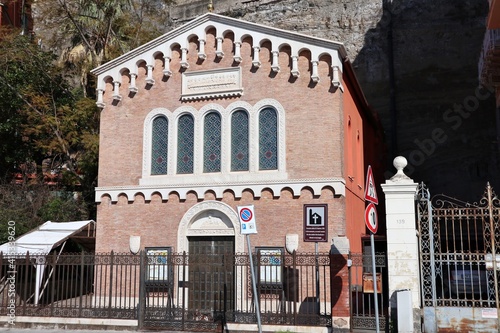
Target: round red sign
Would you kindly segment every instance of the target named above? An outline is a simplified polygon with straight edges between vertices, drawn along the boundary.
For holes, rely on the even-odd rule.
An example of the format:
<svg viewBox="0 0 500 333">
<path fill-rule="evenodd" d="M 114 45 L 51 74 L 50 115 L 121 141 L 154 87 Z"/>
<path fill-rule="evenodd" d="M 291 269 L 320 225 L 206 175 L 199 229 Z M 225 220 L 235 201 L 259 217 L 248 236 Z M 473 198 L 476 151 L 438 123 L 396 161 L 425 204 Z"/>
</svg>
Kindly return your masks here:
<svg viewBox="0 0 500 333">
<path fill-rule="evenodd" d="M 243 222 L 248 222 L 252 220 L 253 216 L 253 214 L 251 210 L 247 208 L 242 208 L 240 212 L 240 217 Z"/>
<path fill-rule="evenodd" d="M 377 232 L 378 226 L 378 219 L 376 207 L 373 203 L 369 203 L 365 210 L 365 222 L 368 229 L 374 234 Z"/>
</svg>

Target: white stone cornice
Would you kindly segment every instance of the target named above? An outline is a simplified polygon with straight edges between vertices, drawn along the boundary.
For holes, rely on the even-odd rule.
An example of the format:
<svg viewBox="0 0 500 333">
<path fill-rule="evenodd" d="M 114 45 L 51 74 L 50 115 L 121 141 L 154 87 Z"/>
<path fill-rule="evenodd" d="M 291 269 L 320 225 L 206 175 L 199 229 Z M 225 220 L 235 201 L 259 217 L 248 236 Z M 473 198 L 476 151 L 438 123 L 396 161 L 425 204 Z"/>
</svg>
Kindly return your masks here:
<svg viewBox="0 0 500 333">
<path fill-rule="evenodd" d="M 342 43 L 285 30 L 274 28 L 267 25 L 263 25 L 212 13 L 207 13 L 149 42 L 127 53 L 92 70 L 91 73 L 98 75 L 102 74 L 121 64 L 138 57 L 142 54 L 161 46 L 180 35 L 184 41 L 186 36 L 198 31 L 200 36 L 204 36 L 204 29 L 207 24 L 214 25 L 217 27 L 237 28 L 238 31 L 245 30 L 265 36 L 274 36 L 282 40 L 284 39 L 296 41 L 300 45 L 323 49 L 329 49 L 339 53 L 340 59 L 348 58 L 344 45 Z"/>
<path fill-rule="evenodd" d="M 215 53 L 218 58 L 223 58 L 222 44 L 223 40 L 221 33 L 227 31 L 233 32 L 236 39 L 232 42 L 236 45 L 235 50 L 239 51 L 237 43 L 241 43 L 241 36 L 251 36 L 253 41 L 252 47 L 259 47 L 264 40 L 270 41 L 275 52 L 284 39 L 294 53 L 298 50 L 306 49 L 310 51 L 312 59 L 318 59 L 323 55 L 329 55 L 331 59 L 331 65 L 337 67 L 341 73 L 343 69 L 343 62 L 347 57 L 344 46 L 340 43 L 257 24 L 234 19 L 214 14 L 206 14 L 178 28 L 115 59 L 92 70 L 91 73 L 97 75 L 97 89 L 104 89 L 107 76 L 115 80 L 120 77 L 120 71 L 126 69 L 133 73 L 138 63 L 145 62 L 149 65 L 154 64 L 155 57 L 159 55 L 170 56 L 172 45 L 185 45 L 189 36 L 198 36 L 200 42 L 199 47 L 200 51 L 198 57 L 205 57 L 203 41 L 205 40 L 207 26 L 214 27 L 217 33 L 216 41 L 217 45 Z M 183 55 L 180 63 L 184 69 L 189 65 L 186 57 L 186 46 L 181 48 Z M 251 61 L 254 67 L 258 68 L 260 64 L 257 53 L 256 58 Z M 234 59 L 238 62 L 245 61 L 235 51 Z M 280 71 L 277 62 L 273 64 L 273 71 Z"/>
<path fill-rule="evenodd" d="M 155 193 L 159 193 L 165 201 L 168 199 L 170 193 L 176 193 L 184 200 L 189 192 L 195 192 L 198 198 L 202 199 L 207 191 L 213 191 L 218 199 L 222 198 L 225 191 L 232 191 L 237 198 L 241 197 L 244 190 L 251 190 L 255 197 L 260 197 L 262 191 L 266 189 L 272 190 L 275 197 L 279 197 L 282 189 L 289 188 L 293 191 L 293 196 L 299 196 L 302 189 L 307 188 L 312 189 L 314 195 L 320 195 L 323 188 L 328 187 L 332 187 L 336 195 L 345 196 L 345 180 L 342 178 L 320 178 L 318 179 L 300 179 L 276 181 L 271 180 L 256 182 L 206 183 L 197 183 L 178 185 L 140 185 L 122 186 L 100 187 L 96 187 L 96 202 L 101 202 L 103 196 L 109 196 L 112 202 L 117 202 L 119 195 L 126 195 L 129 201 L 134 201 L 135 195 L 140 194 L 144 195 L 146 201 L 151 200 L 151 196 Z"/>
</svg>

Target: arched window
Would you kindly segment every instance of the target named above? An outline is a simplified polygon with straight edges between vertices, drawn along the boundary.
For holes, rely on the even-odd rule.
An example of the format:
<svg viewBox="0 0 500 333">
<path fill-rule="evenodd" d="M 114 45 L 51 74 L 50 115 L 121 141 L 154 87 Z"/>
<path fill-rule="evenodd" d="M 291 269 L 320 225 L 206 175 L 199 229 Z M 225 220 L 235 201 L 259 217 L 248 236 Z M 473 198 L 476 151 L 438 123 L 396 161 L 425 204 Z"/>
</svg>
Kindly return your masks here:
<svg viewBox="0 0 500 333">
<path fill-rule="evenodd" d="M 264 108 L 259 114 L 259 170 L 274 170 L 278 169 L 278 134 L 277 130 L 278 126 L 277 119 L 277 112 L 272 108 Z"/>
<path fill-rule="evenodd" d="M 167 174 L 168 156 L 168 122 L 167 118 L 163 116 L 159 116 L 154 119 L 152 123 L 151 158 L 151 174 L 156 175 Z"/>
<path fill-rule="evenodd" d="M 203 148 L 204 168 L 204 172 L 220 172 L 221 168 L 221 118 L 219 114 L 215 112 L 210 112 L 205 116 L 204 123 L 204 144 Z"/>
<path fill-rule="evenodd" d="M 233 113 L 231 119 L 231 171 L 249 171 L 249 123 L 248 114 L 244 111 L 240 110 Z"/>
<path fill-rule="evenodd" d="M 194 120 L 192 116 L 187 114 L 180 117 L 178 121 L 178 136 L 177 159 L 177 173 L 182 174 L 193 173 L 193 169 L 194 141 Z"/>
</svg>

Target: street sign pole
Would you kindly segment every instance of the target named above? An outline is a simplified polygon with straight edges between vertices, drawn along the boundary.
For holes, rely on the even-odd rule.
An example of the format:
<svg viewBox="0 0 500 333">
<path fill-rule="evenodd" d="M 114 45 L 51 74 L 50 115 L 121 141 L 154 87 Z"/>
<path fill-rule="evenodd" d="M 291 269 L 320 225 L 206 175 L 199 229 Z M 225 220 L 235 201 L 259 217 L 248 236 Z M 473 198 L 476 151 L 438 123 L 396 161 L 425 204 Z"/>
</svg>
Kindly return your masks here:
<svg viewBox="0 0 500 333">
<path fill-rule="evenodd" d="M 374 238 L 374 234 L 375 233 L 371 232 L 370 241 L 371 239 L 371 245 L 372 263 L 373 281 L 374 289 L 373 287 L 374 293 L 374 302 L 375 314 L 376 332 L 378 333 L 380 332 L 379 327 L 379 320 L 378 299 L 377 281 L 376 264 L 375 249 Z"/>
<path fill-rule="evenodd" d="M 376 263 L 375 248 L 374 235 L 378 229 L 378 216 L 376 206 L 379 202 L 378 199 L 375 182 L 371 166 L 369 165 L 367 171 L 365 189 L 365 200 L 369 202 L 365 210 L 365 222 L 366 226 L 370 231 L 371 250 L 372 260 L 373 286 L 374 300 L 376 333 L 380 333 L 379 322 L 378 295 Z"/>
<path fill-rule="evenodd" d="M 241 226 L 241 235 L 245 234 L 247 242 L 249 259 L 250 263 L 251 277 L 252 288 L 258 327 L 258 332 L 262 333 L 262 327 L 260 313 L 259 295 L 257 293 L 256 281 L 255 270 L 254 266 L 253 261 L 252 249 L 250 239 L 250 234 L 257 233 L 256 223 L 253 205 L 249 205 L 245 206 L 237 206 L 238 213 Z"/>
<path fill-rule="evenodd" d="M 257 318 L 258 332 L 262 333 L 262 327 L 260 313 L 259 299 L 259 295 L 257 294 L 256 281 L 252 255 L 252 251 L 251 246 L 249 234 L 246 234 L 250 264 L 252 281 L 253 295 L 256 313 Z"/>
<path fill-rule="evenodd" d="M 316 298 L 317 314 L 320 314 L 320 294 L 319 275 L 319 247 L 318 242 L 315 242 L 315 258 L 316 282 Z"/>
</svg>

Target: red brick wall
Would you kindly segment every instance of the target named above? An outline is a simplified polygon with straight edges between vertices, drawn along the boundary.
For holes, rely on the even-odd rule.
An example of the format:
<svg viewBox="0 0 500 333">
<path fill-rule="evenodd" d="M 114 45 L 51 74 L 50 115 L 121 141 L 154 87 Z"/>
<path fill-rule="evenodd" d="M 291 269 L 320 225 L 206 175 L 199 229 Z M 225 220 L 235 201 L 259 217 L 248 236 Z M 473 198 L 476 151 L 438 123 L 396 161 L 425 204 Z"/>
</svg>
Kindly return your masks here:
<svg viewBox="0 0 500 333">
<path fill-rule="evenodd" d="M 349 286 L 349 269 L 346 264 L 347 262 L 347 256 L 339 254 L 334 255 L 330 255 L 331 268 L 330 275 L 331 279 L 330 283 L 331 289 L 332 317 L 350 317 L 349 294 L 350 287 Z"/>
<path fill-rule="evenodd" d="M 193 206 L 199 202 L 193 194 L 189 194 L 186 200 L 179 200 L 176 195 L 170 195 L 169 199 L 162 202 L 158 196 L 149 202 L 144 202 L 144 198 L 139 195 L 134 202 L 129 203 L 123 195 L 117 202 L 112 204 L 106 199 L 99 204 L 98 211 L 97 252 L 108 252 L 112 250 L 119 252 L 129 252 L 129 235 L 141 235 L 141 246 L 173 246 L 176 252 L 178 225 L 184 214 Z M 303 204 L 328 203 L 329 236 L 343 234 L 344 226 L 344 198 L 333 198 L 333 192 L 327 189 L 323 190 L 321 196 L 314 198 L 309 190 L 304 189 L 299 197 L 293 198 L 289 190 L 282 190 L 280 198 L 273 198 L 271 191 L 263 191 L 261 198 L 253 199 L 253 194 L 248 191 L 244 193 L 241 199 L 235 199 L 231 193 L 227 192 L 222 201 L 229 205 L 236 211 L 238 205 L 254 204 L 258 235 L 252 235 L 252 246 L 285 246 L 285 237 L 287 233 L 299 233 L 299 252 L 314 252 L 314 243 L 302 243 L 303 213 Z M 330 242 L 319 243 L 320 252 L 328 252 L 330 248 Z"/>
<path fill-rule="evenodd" d="M 124 99 L 116 106 L 112 106 L 112 82 L 108 83 L 104 97 L 107 107 L 102 111 L 100 149 L 99 186 L 110 186 L 128 184 L 137 185 L 141 175 L 142 165 L 143 126 L 146 115 L 154 108 L 163 107 L 173 111 L 184 104 L 199 109 L 207 103 L 214 102 L 225 107 L 239 99 L 252 105 L 265 98 L 273 98 L 283 105 L 286 113 L 287 172 L 290 178 L 298 179 L 305 178 L 342 177 L 342 147 L 343 143 L 342 124 L 341 91 L 331 92 L 330 64 L 320 61 L 319 72 L 321 80 L 317 85 L 310 85 L 310 55 L 305 52 L 300 55 L 299 64 L 301 76 L 293 81 L 290 76 L 289 57 L 285 52 L 280 52 L 280 61 L 281 71 L 275 76 L 271 73 L 270 50 L 264 45 L 260 51 L 261 67 L 257 71 L 252 70 L 250 44 L 244 42 L 241 49 L 244 95 L 240 98 L 226 98 L 204 101 L 180 102 L 181 82 L 180 63 L 180 55 L 174 50 L 170 65 L 173 75 L 165 80 L 162 73 L 163 65 L 162 56 L 158 57 L 153 74 L 156 83 L 149 90 L 145 89 L 145 69 L 141 68 L 136 81 L 140 91 L 132 98 L 128 97 L 129 77 L 123 74 L 120 92 Z M 219 62 L 215 62 L 215 41 L 213 35 L 208 34 L 206 48 L 207 58 L 201 64 L 197 64 L 197 54 L 195 43 L 191 43 L 189 55 L 190 71 L 231 67 L 233 63 L 232 56 L 232 41 L 226 38 L 224 44 L 225 57 Z"/>
</svg>

